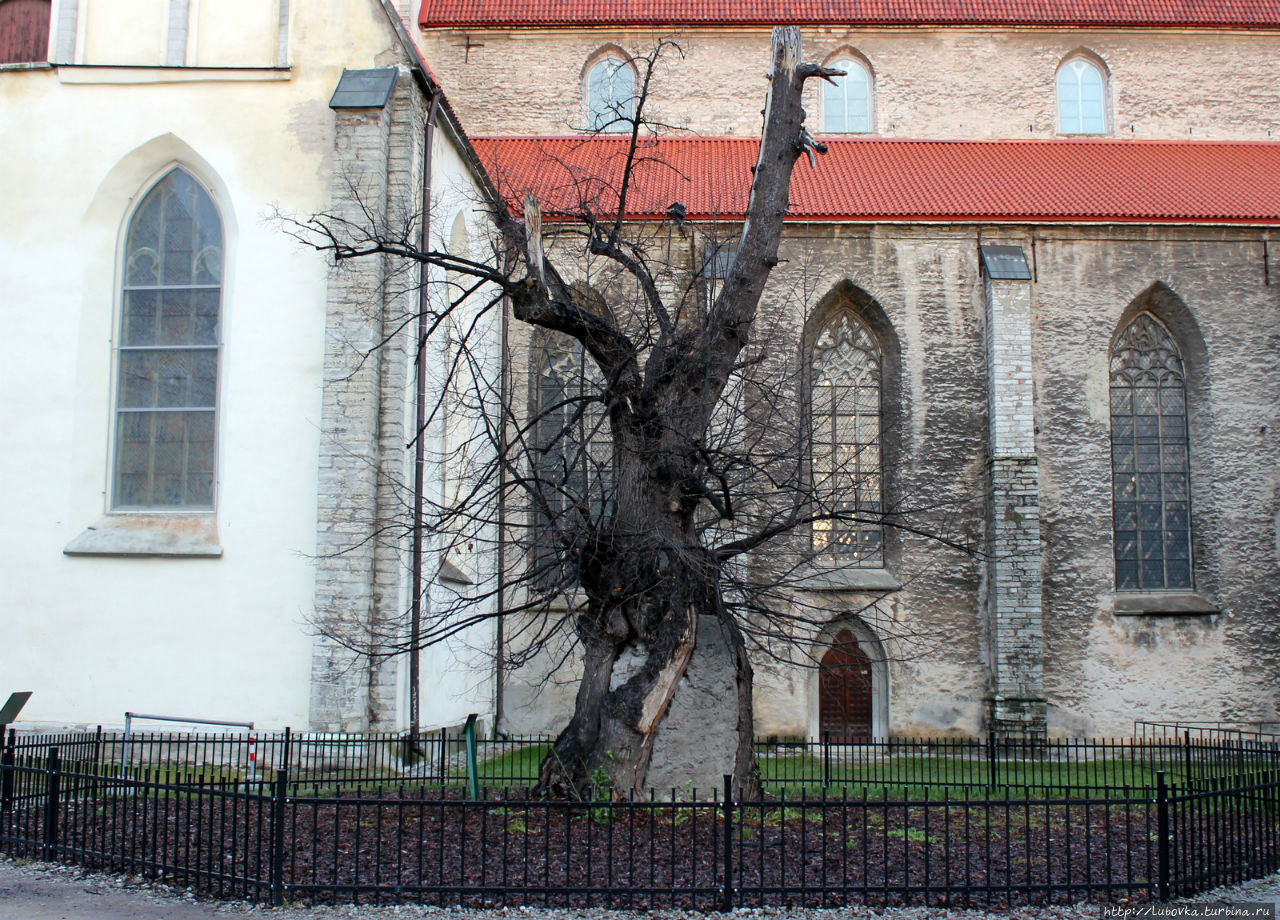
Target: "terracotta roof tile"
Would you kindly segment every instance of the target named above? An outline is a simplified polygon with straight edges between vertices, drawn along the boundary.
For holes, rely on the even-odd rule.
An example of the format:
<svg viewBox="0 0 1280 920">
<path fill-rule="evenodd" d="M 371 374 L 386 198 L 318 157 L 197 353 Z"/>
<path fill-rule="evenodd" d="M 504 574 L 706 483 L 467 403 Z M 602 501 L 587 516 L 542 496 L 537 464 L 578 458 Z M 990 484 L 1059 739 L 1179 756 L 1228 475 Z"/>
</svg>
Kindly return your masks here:
<svg viewBox="0 0 1280 920">
<path fill-rule="evenodd" d="M 424 0 L 419 21 L 424 27 L 449 28 L 520 26 L 575 27 L 579 26 L 712 25 L 772 26 L 777 24 L 907 25 L 1157 26 L 1224 28 L 1280 27 L 1280 0 Z"/>
<path fill-rule="evenodd" d="M 790 219 L 828 221 L 1121 222 L 1280 224 L 1280 143 L 1080 140 L 1016 141 L 842 140 L 828 140 L 829 154 L 819 157 L 815 168 L 802 158 L 793 177 Z M 534 190 L 547 214 L 572 212 L 584 200 L 602 213 L 616 207 L 618 177 L 627 152 L 625 139 L 596 138 L 473 138 L 475 148 L 504 195 L 515 203 Z M 632 218 L 662 217 L 673 201 L 684 204 L 691 219 L 740 217 L 746 202 L 758 141 L 743 139 L 664 139 L 642 148 L 627 211 Z"/>
</svg>

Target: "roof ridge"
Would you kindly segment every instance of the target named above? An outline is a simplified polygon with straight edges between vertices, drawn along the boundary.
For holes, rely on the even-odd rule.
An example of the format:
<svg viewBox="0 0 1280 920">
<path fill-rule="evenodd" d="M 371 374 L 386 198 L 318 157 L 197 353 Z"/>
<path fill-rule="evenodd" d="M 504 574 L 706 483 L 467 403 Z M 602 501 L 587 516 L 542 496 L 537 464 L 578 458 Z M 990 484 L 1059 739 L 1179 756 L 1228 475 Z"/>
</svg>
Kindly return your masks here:
<svg viewBox="0 0 1280 920">
<path fill-rule="evenodd" d="M 480 26 L 524 26 L 538 28 L 573 28 L 628 25 L 663 26 L 679 25 L 768 27 L 783 22 L 800 25 L 832 24 L 868 26 L 961 26 L 997 25 L 1054 27 L 1109 26 L 1144 28 L 1280 28 L 1280 0 L 916 0 L 907 3 L 896 0 L 424 0 L 418 22 L 429 28 L 462 28 Z"/>
<path fill-rule="evenodd" d="M 1032 138 L 918 138 L 896 137 L 843 137 L 819 134 L 816 138 L 826 145 L 860 144 L 864 145 L 883 144 L 1017 146 L 1108 146 L 1255 147 L 1280 147 L 1280 140 L 1242 139 L 1076 137 Z M 593 135 L 487 135 L 470 133 L 471 140 L 491 142 L 606 144 L 620 145 L 629 143 L 629 137 Z M 759 144 L 759 138 L 731 135 L 718 136 L 660 137 L 640 146 L 646 148 L 666 143 Z"/>
</svg>

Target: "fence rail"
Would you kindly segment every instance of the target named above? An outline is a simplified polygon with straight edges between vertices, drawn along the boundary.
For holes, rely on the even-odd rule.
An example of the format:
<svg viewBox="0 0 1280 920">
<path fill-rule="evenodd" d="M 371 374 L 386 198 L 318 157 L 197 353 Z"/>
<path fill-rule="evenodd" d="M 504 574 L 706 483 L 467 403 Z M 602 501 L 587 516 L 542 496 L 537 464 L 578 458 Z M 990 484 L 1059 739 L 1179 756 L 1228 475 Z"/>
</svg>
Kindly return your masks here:
<svg viewBox="0 0 1280 920">
<path fill-rule="evenodd" d="M 849 741 L 828 736 L 810 741 L 760 741 L 754 746 L 763 786 L 773 793 L 849 789 L 934 791 L 1027 786 L 1040 790 L 1128 787 L 1154 789 L 1157 771 L 1186 788 L 1224 776 L 1241 774 L 1280 758 L 1280 738 L 1219 728 L 1197 732 L 1185 726 L 1178 731 L 1114 740 L 1009 741 L 995 738 L 961 739 L 887 738 Z M 58 746 L 64 759 L 92 772 L 128 777 L 145 768 L 170 774 L 193 773 L 224 780 L 255 780 L 286 770 L 290 781 L 370 787 L 380 784 L 465 785 L 470 777 L 463 734 L 435 731 L 410 742 L 402 733 L 341 734 L 249 731 L 120 733 L 99 731 L 90 733 L 27 735 L 10 731 L 7 744 L 19 759 L 43 756 L 50 746 Z M 552 742 L 545 738 L 476 739 L 476 782 L 493 787 L 531 785 Z"/>
<path fill-rule="evenodd" d="M 1150 900 L 1191 893 L 1280 869 L 1280 757 L 1274 747 L 1194 751 L 1187 778 L 1159 768 L 1141 784 L 977 783 L 967 774 L 921 771 L 930 780 L 919 785 L 811 793 L 808 786 L 749 801 L 727 785 L 692 799 L 564 802 L 490 790 L 470 801 L 458 785 L 427 785 L 410 777 L 368 786 L 300 777 L 283 764 L 255 779 L 223 769 L 180 768 L 169 762 L 104 771 L 101 739 L 76 739 L 38 751 L 10 736 L 0 764 L 0 849 L 12 854 L 167 879 L 217 896 L 258 901 L 543 905 L 722 909 L 761 905 L 913 904 L 995 906 L 1102 899 Z M 1113 761 L 1124 753 L 1146 756 L 1142 766 L 1103 775 L 1141 778 L 1162 762 L 1143 747 L 1097 744 L 1040 749 L 1038 758 L 1024 762 L 1006 756 L 997 778 L 1014 779 L 1016 771 Z M 902 755 L 862 743 L 818 752 L 863 763 Z M 934 748 L 908 747 L 913 756 L 931 759 Z M 984 748 L 969 759 L 988 770 Z M 942 745 L 961 764 L 968 754 Z"/>
</svg>

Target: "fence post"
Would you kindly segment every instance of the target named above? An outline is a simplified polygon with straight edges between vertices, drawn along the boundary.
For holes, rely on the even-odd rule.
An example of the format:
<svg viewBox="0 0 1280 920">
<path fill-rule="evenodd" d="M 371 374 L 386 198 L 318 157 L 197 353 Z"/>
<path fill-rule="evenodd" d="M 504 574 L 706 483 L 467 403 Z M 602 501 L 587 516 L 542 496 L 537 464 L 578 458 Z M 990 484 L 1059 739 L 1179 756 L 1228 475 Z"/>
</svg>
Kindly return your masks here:
<svg viewBox="0 0 1280 920">
<path fill-rule="evenodd" d="M 43 842 L 41 858 L 47 861 L 55 860 L 58 836 L 58 817 L 60 790 L 60 760 L 57 746 L 51 746 L 48 750 L 46 767 L 47 781 L 43 835 Z"/>
<path fill-rule="evenodd" d="M 823 732 L 823 783 L 824 789 L 830 785 L 830 746 L 831 742 L 829 730 Z"/>
<path fill-rule="evenodd" d="M 478 771 L 476 753 L 475 725 L 477 718 L 477 714 L 470 714 L 467 719 L 464 728 L 469 797 L 474 801 L 478 801 L 480 797 Z"/>
<path fill-rule="evenodd" d="M 283 751 L 281 769 L 283 769 L 287 775 L 291 765 L 291 727 L 285 726 L 283 742 L 284 747 Z"/>
<path fill-rule="evenodd" d="M 447 775 L 447 747 L 448 737 L 447 728 L 442 726 L 440 730 L 440 756 L 439 765 L 440 769 L 439 776 L 439 780 L 441 784 L 445 783 Z"/>
<path fill-rule="evenodd" d="M 988 731 L 987 740 L 988 780 L 988 787 L 993 789 L 996 785 L 996 764 L 995 741 L 995 732 L 993 727 L 989 727 Z"/>
<path fill-rule="evenodd" d="M 7 819 L 13 808 L 14 778 L 16 759 L 15 747 L 16 739 L 13 730 L 10 730 L 3 754 L 0 772 L 0 815 Z"/>
<path fill-rule="evenodd" d="M 1157 792 L 1158 874 L 1158 899 L 1165 902 L 1169 899 L 1170 872 L 1169 819 L 1169 793 L 1165 771 L 1158 771 L 1156 775 L 1157 781 Z"/>
<path fill-rule="evenodd" d="M 1189 734 L 1189 730 L 1184 730 L 1184 755 L 1186 778 L 1186 785 L 1190 785 L 1193 780 L 1193 776 L 1192 769 L 1193 763 L 1191 746 Z"/>
<path fill-rule="evenodd" d="M 272 800 L 271 834 L 271 849 L 269 874 L 270 900 L 271 906 L 278 907 L 282 905 L 283 899 L 285 799 L 287 794 L 287 770 L 282 768 L 277 771 Z"/>
<path fill-rule="evenodd" d="M 729 913 L 733 908 L 733 861 L 732 854 L 733 832 L 733 818 L 732 775 L 726 774 L 723 776 L 724 786 L 723 808 L 724 884 L 721 895 L 720 911 Z"/>
</svg>

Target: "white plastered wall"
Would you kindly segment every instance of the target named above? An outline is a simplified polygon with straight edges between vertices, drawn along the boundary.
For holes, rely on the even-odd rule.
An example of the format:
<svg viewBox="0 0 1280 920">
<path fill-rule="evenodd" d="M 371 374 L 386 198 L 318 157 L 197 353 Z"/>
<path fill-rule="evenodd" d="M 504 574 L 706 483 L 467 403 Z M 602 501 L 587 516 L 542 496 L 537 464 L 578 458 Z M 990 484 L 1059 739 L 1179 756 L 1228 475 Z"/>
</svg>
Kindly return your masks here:
<svg viewBox="0 0 1280 920">
<path fill-rule="evenodd" d="M 435 550 L 444 550 L 448 542 L 448 561 L 471 581 L 468 585 L 440 578 L 440 557 L 429 553 L 423 576 L 430 583 L 429 606 L 435 616 L 451 608 L 484 620 L 422 651 L 420 691 L 421 723 L 427 729 L 456 725 L 475 713 L 487 731 L 494 724 L 496 705 L 496 622 L 491 615 L 497 612 L 494 575 L 497 566 L 496 529 L 487 525 L 474 534 L 448 538 L 438 535 Z M 438 248 L 452 252 L 459 244 L 458 221 L 463 221 L 468 252 L 454 252 L 483 262 L 493 234 L 482 205 L 482 194 L 442 113 L 435 134 L 432 169 L 432 233 Z M 459 488 L 468 490 L 467 473 L 485 462 L 486 438 L 476 419 L 440 417 L 427 435 L 439 463 L 428 467 L 430 500 L 446 504 L 456 502 Z M 452 327 L 468 336 L 483 379 L 493 388 L 499 387 L 502 333 L 499 310 L 478 316 L 496 292 L 484 288 L 470 295 L 457 311 Z M 430 386 L 435 394 L 445 385 L 443 372 L 451 362 L 441 334 L 436 341 Z M 445 309 L 458 292 L 448 290 L 443 272 L 436 273 L 431 293 L 434 309 Z M 490 391 L 496 410 L 497 388 Z M 452 495 L 442 495 L 442 487 L 450 488 Z M 471 278 L 462 278 L 461 284 L 473 284 Z M 478 598 L 460 603 L 460 598 Z"/>
<path fill-rule="evenodd" d="M 0 277 L 5 280 L 0 332 L 10 352 L 0 369 L 0 429 L 6 433 L 0 466 L 11 496 L 0 522 L 0 692 L 34 690 L 22 719 L 29 723 L 118 725 L 127 710 L 306 726 L 310 672 L 316 496 L 326 265 L 267 219 L 274 206 L 304 215 L 326 209 L 333 120 L 327 103 L 343 68 L 373 67 L 394 42 L 380 8 L 368 0 L 334 0 L 291 23 L 290 70 L 252 74 L 184 68 L 138 71 L 163 49 L 165 22 L 114 0 L 79 1 L 80 59 L 122 66 L 0 73 L 0 134 L 7 139 L 0 191 L 9 218 L 0 229 Z M 138 197 L 172 165 L 182 165 L 205 185 L 224 216 L 225 251 L 218 409 L 216 532 L 223 554 L 215 559 L 63 554 L 64 548 L 107 514 L 120 239 Z M 205 8 L 200 29 L 233 29 L 245 0 Z M 111 43 L 123 27 L 137 46 Z M 275 50 L 275 31 L 261 45 Z"/>
</svg>

